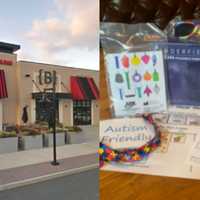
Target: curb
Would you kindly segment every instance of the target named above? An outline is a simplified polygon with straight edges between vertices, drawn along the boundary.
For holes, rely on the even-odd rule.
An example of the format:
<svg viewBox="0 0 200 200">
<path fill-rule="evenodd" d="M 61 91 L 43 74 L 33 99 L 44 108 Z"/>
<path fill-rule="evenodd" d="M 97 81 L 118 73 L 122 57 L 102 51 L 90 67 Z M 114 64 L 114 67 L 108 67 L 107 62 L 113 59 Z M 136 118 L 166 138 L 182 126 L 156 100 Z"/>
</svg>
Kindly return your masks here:
<svg viewBox="0 0 200 200">
<path fill-rule="evenodd" d="M 0 185 L 0 192 L 7 190 L 14 189 L 18 187 L 20 187 L 25 186 L 42 182 L 50 180 L 57 178 L 64 177 L 62 176 L 72 175 L 77 173 L 81 173 L 87 171 L 98 168 L 100 166 L 97 164 L 92 164 L 83 167 L 71 169 L 46 175 L 33 178 L 24 180 L 11 183 L 3 185 Z"/>
</svg>

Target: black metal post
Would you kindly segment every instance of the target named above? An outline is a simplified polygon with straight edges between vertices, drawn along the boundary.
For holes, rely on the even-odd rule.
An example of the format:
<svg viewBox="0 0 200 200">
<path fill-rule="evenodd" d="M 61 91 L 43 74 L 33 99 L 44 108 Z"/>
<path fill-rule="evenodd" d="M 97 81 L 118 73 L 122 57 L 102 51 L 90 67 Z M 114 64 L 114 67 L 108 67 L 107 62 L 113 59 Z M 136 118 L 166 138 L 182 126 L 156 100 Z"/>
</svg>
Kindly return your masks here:
<svg viewBox="0 0 200 200">
<path fill-rule="evenodd" d="M 50 163 L 53 165 L 59 165 L 59 162 L 57 160 L 56 142 L 56 108 L 57 110 L 56 105 L 56 73 L 57 72 L 53 71 L 53 161 Z"/>
</svg>

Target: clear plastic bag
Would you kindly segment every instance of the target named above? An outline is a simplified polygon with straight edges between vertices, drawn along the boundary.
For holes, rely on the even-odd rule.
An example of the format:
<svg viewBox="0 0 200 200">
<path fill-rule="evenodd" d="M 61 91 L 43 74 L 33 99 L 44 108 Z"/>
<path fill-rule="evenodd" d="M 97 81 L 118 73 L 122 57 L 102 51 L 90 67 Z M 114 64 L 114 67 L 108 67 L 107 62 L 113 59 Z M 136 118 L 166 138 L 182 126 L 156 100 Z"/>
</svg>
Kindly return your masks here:
<svg viewBox="0 0 200 200">
<path fill-rule="evenodd" d="M 103 47 L 107 78 L 111 103 L 111 108 L 113 117 L 120 117 L 133 116 L 144 113 L 153 113 L 165 111 L 167 107 L 167 102 L 164 58 L 162 49 L 157 44 L 157 42 L 162 42 L 167 41 L 166 35 L 154 25 L 149 23 L 144 24 L 144 23 L 132 25 L 117 23 L 102 23 L 100 35 L 101 37 L 101 46 Z"/>
<path fill-rule="evenodd" d="M 168 40 L 174 42 L 190 42 L 195 43 L 200 42 L 200 20 L 197 19 L 193 20 L 188 20 L 184 21 L 179 18 L 181 17 L 176 17 L 171 21 L 165 29 L 164 31 L 167 35 L 168 36 Z"/>
</svg>

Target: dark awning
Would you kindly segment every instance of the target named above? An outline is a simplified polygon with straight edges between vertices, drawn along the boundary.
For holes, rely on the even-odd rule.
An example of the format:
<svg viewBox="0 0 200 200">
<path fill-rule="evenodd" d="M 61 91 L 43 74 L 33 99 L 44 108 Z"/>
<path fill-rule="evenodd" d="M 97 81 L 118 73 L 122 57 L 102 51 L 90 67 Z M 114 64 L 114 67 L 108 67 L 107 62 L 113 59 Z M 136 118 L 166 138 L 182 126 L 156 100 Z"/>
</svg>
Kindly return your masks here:
<svg viewBox="0 0 200 200">
<path fill-rule="evenodd" d="M 5 74 L 4 70 L 0 70 L 0 99 L 3 98 L 9 97 L 8 96 L 8 95 L 6 83 Z"/>
<path fill-rule="evenodd" d="M 34 92 L 36 93 L 32 93 L 32 98 L 34 99 L 39 98 L 43 98 L 45 94 L 47 97 L 52 97 L 53 95 L 53 93 L 51 92 L 44 92 L 46 93 L 42 92 Z M 72 95 L 69 93 L 56 93 L 56 98 L 59 99 L 72 99 Z"/>
<path fill-rule="evenodd" d="M 13 53 L 18 50 L 20 49 L 20 45 L 13 44 L 4 42 L 0 42 L 0 52 L 9 53 Z"/>
<path fill-rule="evenodd" d="M 72 76 L 70 81 L 72 97 L 75 100 L 89 100 L 98 99 L 99 97 L 99 91 L 93 79 L 93 78 L 82 77 Z"/>
</svg>

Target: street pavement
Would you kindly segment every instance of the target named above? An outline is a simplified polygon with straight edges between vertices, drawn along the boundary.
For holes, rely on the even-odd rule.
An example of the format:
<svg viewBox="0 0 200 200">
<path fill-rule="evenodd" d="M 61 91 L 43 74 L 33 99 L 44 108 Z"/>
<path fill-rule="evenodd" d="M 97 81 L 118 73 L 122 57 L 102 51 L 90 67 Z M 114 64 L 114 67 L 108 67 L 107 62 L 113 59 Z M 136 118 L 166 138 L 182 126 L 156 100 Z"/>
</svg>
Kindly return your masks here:
<svg viewBox="0 0 200 200">
<path fill-rule="evenodd" d="M 0 200 L 36 199 L 38 200 L 43 199 L 56 199 L 60 200 L 65 199 L 74 200 L 94 200 L 98 199 L 98 156 L 97 152 L 98 146 L 98 127 L 83 127 L 83 132 L 74 135 L 77 144 L 71 144 L 57 147 L 57 157 L 60 165 L 56 166 L 52 166 L 50 163 L 53 157 L 53 147 L 16 152 L 4 154 L 0 154 L 1 165 L 0 166 Z"/>
<path fill-rule="evenodd" d="M 53 166 L 49 163 L 52 161 L 53 149 L 51 148 L 32 150 L 0 155 L 1 164 L 0 167 L 0 191 L 35 183 L 42 181 L 48 180 L 54 178 L 76 173 L 91 169 L 92 169 L 98 166 L 97 143 L 89 143 L 85 144 L 68 145 L 57 147 L 58 162 L 61 164 L 57 166 Z"/>
<path fill-rule="evenodd" d="M 85 155 L 59 160 L 60 165 L 56 166 L 53 166 L 48 162 L 25 166 L 23 167 L 13 168 L 4 170 L 0 170 L 0 191 L 4 191 L 3 190 L 35 183 L 46 180 L 49 180 L 58 177 L 76 173 L 87 170 L 95 168 L 97 168 L 97 154 L 88 154 L 90 155 Z"/>
<path fill-rule="evenodd" d="M 98 169 L 94 169 L 92 170 L 91 170 L 62 177 L 30 185 L 0 192 L 0 200 L 56 200 L 97 200 L 99 199 L 98 190 L 99 192 L 98 180 L 99 176 L 98 175 Z"/>
</svg>

